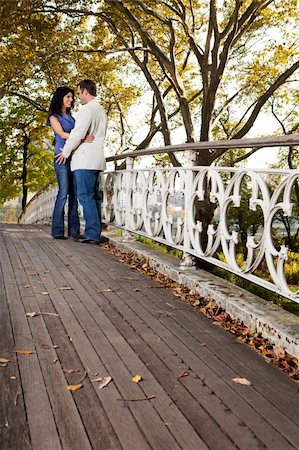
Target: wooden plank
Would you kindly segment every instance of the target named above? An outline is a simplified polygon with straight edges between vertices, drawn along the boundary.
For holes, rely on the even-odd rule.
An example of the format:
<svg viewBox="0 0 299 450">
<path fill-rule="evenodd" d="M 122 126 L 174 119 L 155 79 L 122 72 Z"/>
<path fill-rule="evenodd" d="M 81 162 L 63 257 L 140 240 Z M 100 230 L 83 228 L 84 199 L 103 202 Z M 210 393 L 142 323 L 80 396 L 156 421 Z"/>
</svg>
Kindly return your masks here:
<svg viewBox="0 0 299 450">
<path fill-rule="evenodd" d="M 259 439 L 268 440 L 269 445 L 273 445 L 273 436 L 276 431 L 272 428 L 272 420 L 274 424 L 280 433 L 276 435 L 276 439 L 280 440 L 280 444 L 289 447 L 288 443 L 279 434 L 286 435 L 291 442 L 295 443 L 298 429 L 282 415 L 273 410 L 267 401 L 256 394 L 253 389 L 249 398 L 242 391 L 238 392 L 239 386 L 230 386 L 223 381 L 218 379 L 210 369 L 204 368 L 209 374 L 209 381 L 213 380 L 210 387 L 215 390 L 217 387 L 221 399 L 229 405 L 234 397 L 238 413 L 242 416 L 247 409 L 246 423 L 255 422 L 254 426 L 259 430 Z M 156 321 L 149 317 L 147 321 L 160 336 L 165 340 L 165 335 L 167 336 L 170 347 L 179 354 L 184 354 L 188 356 L 195 366 L 200 368 L 199 375 L 201 371 L 203 361 L 200 362 L 197 357 L 184 346 L 179 342 L 177 338 L 158 325 Z M 210 364 L 210 358 L 216 358 L 209 352 L 205 354 L 203 360 Z M 131 295 L 130 304 L 132 306 L 132 301 L 138 294 L 130 291 L 128 287 L 127 294 Z M 264 418 L 258 416 L 260 407 L 266 411 Z M 225 377 L 230 376 L 229 381 L 235 374 L 228 375 L 230 368 L 226 367 Z M 110 278 L 107 274 L 109 286 L 113 286 L 115 280 Z M 255 413 L 244 403 L 248 400 L 250 405 L 256 409 Z M 216 372 L 219 364 L 221 369 L 221 362 L 217 361 L 214 368 Z M 239 405 L 240 401 L 244 404 L 243 411 L 241 411 Z M 145 321 L 145 316 L 144 311 L 140 315 Z M 126 299 L 126 295 L 123 294 L 121 298 Z M 125 283 L 122 283 L 122 288 L 125 289 Z M 103 277 L 103 267 L 100 275 Z M 144 298 L 144 292 L 139 296 Z M 294 433 L 294 435 L 287 434 L 290 432 Z M 92 258 L 93 254 L 88 257 Z M 225 391 L 223 396 L 222 390 Z M 241 397 L 237 400 L 238 396 Z M 269 420 L 271 423 L 267 423 Z"/>
<path fill-rule="evenodd" d="M 68 291 L 60 291 L 58 287 L 69 283 L 62 274 L 62 268 L 57 266 L 45 255 L 43 250 L 34 242 L 30 242 L 31 247 L 37 254 L 41 253 L 43 261 L 37 255 L 35 258 L 36 264 L 43 268 L 44 272 L 41 276 L 47 291 L 51 292 L 51 298 L 61 319 L 86 371 L 92 374 L 99 372 L 101 376 L 109 375 L 109 369 L 103 363 L 95 349 L 100 347 L 101 343 L 98 338 L 95 347 L 91 345 L 89 340 L 73 312 L 74 302 L 80 302 L 77 296 L 73 295 L 70 296 Z M 139 427 L 132 415 L 130 407 L 122 405 L 117 399 L 122 397 L 115 383 L 110 383 L 108 387 L 100 391 L 95 388 L 107 415 L 115 431 L 123 449 L 141 448 L 145 450 L 149 448 L 147 441 L 144 436 L 143 432 Z M 64 265 L 64 273 L 69 271 Z M 42 248 L 46 247 L 42 241 Z M 49 272 L 47 272 L 47 267 L 50 268 Z M 51 277 L 55 275 L 55 280 Z M 28 246 L 25 241 L 24 245 Z M 113 367 L 113 359 L 111 363 Z"/>
<path fill-rule="evenodd" d="M 156 396 L 155 402 L 152 402 L 152 406 L 157 410 L 163 421 L 174 436 L 177 441 L 183 448 L 187 444 L 192 448 L 205 448 L 205 446 L 190 424 L 175 406 L 170 398 L 156 381 L 145 365 L 140 360 L 128 345 L 124 338 L 118 332 L 114 325 L 115 317 L 110 315 L 110 321 L 103 315 L 101 302 L 100 309 L 93 301 L 101 299 L 105 300 L 94 287 L 88 288 L 91 286 L 87 280 L 84 280 L 82 271 L 74 271 L 76 278 L 82 286 L 75 286 L 76 293 L 82 298 L 87 290 L 93 302 L 88 297 L 84 299 L 84 304 L 97 322 L 107 338 L 126 365 L 130 370 L 131 376 L 136 373 L 141 373 L 146 382 L 140 384 L 140 388 L 144 391 L 143 396 L 149 396 L 154 392 Z M 72 261 L 72 271 L 76 268 L 77 264 L 81 265 L 81 263 L 73 258 Z M 222 442 L 222 448 L 224 448 L 226 437 L 221 434 Z M 216 434 L 214 421 L 212 421 L 213 430 Z M 74 279 L 69 280 L 73 286 Z"/>
<path fill-rule="evenodd" d="M 26 418 L 26 414 L 23 397 L 18 365 L 14 355 L 11 354 L 11 350 L 15 348 L 10 318 L 7 303 L 2 269 L 0 265 L 0 327 L 1 331 L 0 348 L 0 357 L 12 360 L 5 366 L 0 367 L 0 384 L 1 388 L 0 399 L 0 448 L 5 449 L 27 449 L 30 442 L 29 430 Z"/>
<path fill-rule="evenodd" d="M 49 297 L 45 295 L 38 295 L 38 304 L 36 299 L 26 304 L 31 311 L 46 311 L 50 314 L 43 315 L 43 322 L 45 326 L 41 327 L 36 317 L 30 320 L 33 330 L 33 335 L 40 352 L 40 361 L 45 362 L 42 366 L 44 376 L 53 408 L 62 442 L 65 448 L 90 448 L 85 436 L 86 432 L 93 448 L 100 448 L 119 449 L 120 445 L 115 434 L 89 379 L 84 382 L 84 389 L 72 394 L 66 390 L 66 384 L 77 384 L 84 373 L 84 369 L 65 330 Z M 20 259 L 18 263 L 23 263 L 26 268 L 24 272 L 31 272 L 31 261 L 20 242 L 14 239 L 17 254 Z M 32 288 L 35 292 L 47 291 L 40 279 L 32 281 L 24 274 L 18 279 L 23 279 L 26 284 L 35 283 Z M 80 373 L 64 375 L 63 369 L 76 368 Z M 45 344 L 50 346 L 57 345 L 58 349 L 40 348 Z M 83 422 L 85 429 L 81 426 Z"/>
<path fill-rule="evenodd" d="M 78 281 L 77 281 L 71 273 L 63 275 L 68 278 L 68 283 L 72 286 L 80 299 L 83 300 L 84 306 L 78 302 L 75 303 L 73 310 L 89 338 L 95 347 L 97 342 L 101 342 L 100 356 L 103 361 L 110 369 L 114 373 L 113 378 L 124 398 L 135 398 L 144 397 L 140 386 L 131 381 L 133 373 L 125 366 L 129 363 L 125 354 L 124 357 L 126 364 L 122 361 L 105 335 L 107 328 L 111 325 L 104 315 L 101 315 L 101 311 L 87 294 Z M 136 402 L 130 407 L 134 416 L 142 428 L 145 435 L 153 448 L 157 448 L 159 446 L 163 448 L 178 448 L 177 444 L 155 410 L 151 403 L 147 402 L 140 403 Z M 94 305 L 95 309 L 91 311 L 87 311 L 87 305 L 91 306 Z M 117 333 L 113 340 L 117 341 L 122 338 Z M 93 323 L 96 317 L 97 328 Z M 67 301 L 67 292 L 65 296 Z"/>
<path fill-rule="evenodd" d="M 210 420 L 211 425 L 213 432 L 210 429 L 206 422 L 199 413 L 201 407 L 196 403 L 193 408 L 191 403 L 195 401 L 186 390 L 183 389 L 181 393 L 181 400 L 184 404 L 180 404 L 180 408 L 184 408 L 186 414 L 199 433 L 203 433 L 208 441 L 208 445 L 211 445 L 211 448 L 216 448 L 219 444 L 223 449 L 225 445 L 225 439 L 221 438 L 217 434 L 217 428 L 214 420 Z M 95 284 L 99 291 L 103 290 L 103 295 L 110 298 L 114 296 L 118 307 L 124 308 L 124 296 L 120 297 L 116 297 L 114 291 L 110 292 L 106 289 L 112 285 L 101 282 L 92 273 L 85 283 L 85 289 L 92 295 L 91 281 Z M 230 418 L 230 422 L 232 435 L 237 435 L 239 431 L 239 441 L 245 442 L 246 438 L 252 448 L 256 447 L 258 440 L 253 440 L 251 430 L 246 435 L 246 430 L 243 426 L 239 426 L 239 430 L 235 425 L 239 425 L 239 419 L 235 418 L 235 422 Z M 174 372 L 167 375 L 167 369 L 159 366 L 158 373 L 163 381 L 167 383 L 167 387 L 173 386 L 175 382 L 175 386 L 174 393 L 178 390 L 177 385 L 177 375 L 182 367 L 178 358 Z M 122 309 L 119 321 L 121 323 L 130 322 L 130 312 L 128 307 L 127 311 Z M 73 259 L 72 269 L 74 272 L 76 266 L 78 266 L 78 270 L 74 273 L 78 278 L 82 278 L 79 267 L 82 266 L 82 261 L 78 261 L 76 265 Z M 106 313 L 108 312 L 106 304 L 107 302 L 102 301 L 102 296 L 98 296 L 97 300 L 101 307 Z M 219 417 L 223 420 L 227 414 L 224 405 L 221 409 Z M 139 348 L 137 353 L 140 354 L 141 348 L 143 353 L 146 345 L 143 341 L 140 348 Z M 116 318 L 112 314 L 110 318 L 115 325 Z M 133 342 L 139 339 L 137 334 L 132 337 Z M 156 335 L 154 345 L 156 345 L 160 338 Z M 146 326 L 143 333 L 148 334 L 148 328 Z M 142 337 L 142 332 L 139 327 L 138 332 Z M 100 273 L 100 277 L 103 278 L 103 269 Z M 194 409 L 194 417 L 190 419 L 191 415 Z M 215 411 L 212 411 L 214 419 L 215 419 Z M 149 364 L 149 360 L 146 358 L 146 364 Z M 207 418 L 207 414 L 205 412 L 203 417 Z M 86 270 L 84 269 L 85 276 L 87 276 Z M 173 394 L 171 387 L 169 392 Z M 207 392 L 204 392 L 205 396 L 207 396 Z M 209 399 L 209 405 L 212 403 Z M 203 429 L 198 430 L 201 426 Z"/>
<path fill-rule="evenodd" d="M 47 393 L 43 379 L 35 349 L 23 306 L 21 302 L 16 280 L 13 275 L 13 269 L 4 242 L 3 237 L 0 236 L 0 245 L 1 263 L 4 281 L 14 337 L 15 348 L 10 351 L 19 350 L 33 351 L 33 354 L 27 355 L 17 355 L 16 358 L 18 362 L 23 394 L 26 407 L 26 411 L 30 432 L 30 445 L 37 449 L 47 449 L 52 450 L 61 448 L 60 442 Z M 46 423 L 47 429 L 47 433 L 42 432 Z M 7 235 L 5 235 L 5 240 L 9 242 Z"/>
</svg>

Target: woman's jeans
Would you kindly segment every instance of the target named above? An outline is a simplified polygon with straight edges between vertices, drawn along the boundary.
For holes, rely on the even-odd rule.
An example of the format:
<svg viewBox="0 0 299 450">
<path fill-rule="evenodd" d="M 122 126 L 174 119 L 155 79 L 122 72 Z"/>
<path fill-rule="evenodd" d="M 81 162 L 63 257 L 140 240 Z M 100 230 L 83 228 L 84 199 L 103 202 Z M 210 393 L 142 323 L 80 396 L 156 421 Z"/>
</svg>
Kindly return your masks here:
<svg viewBox="0 0 299 450">
<path fill-rule="evenodd" d="M 64 208 L 68 197 L 68 236 L 76 236 L 80 234 L 80 224 L 78 212 L 78 204 L 76 196 L 73 174 L 70 169 L 70 162 L 68 161 L 64 164 L 58 165 L 55 160 L 54 165 L 58 183 L 58 191 L 52 217 L 52 236 L 55 237 L 64 235 Z"/>
<path fill-rule="evenodd" d="M 79 201 L 83 208 L 83 214 L 85 221 L 85 238 L 97 241 L 100 239 L 101 229 L 101 203 L 99 189 L 99 177 L 100 171 L 96 170 L 78 169 L 73 172 L 75 179 L 77 196 Z"/>
</svg>

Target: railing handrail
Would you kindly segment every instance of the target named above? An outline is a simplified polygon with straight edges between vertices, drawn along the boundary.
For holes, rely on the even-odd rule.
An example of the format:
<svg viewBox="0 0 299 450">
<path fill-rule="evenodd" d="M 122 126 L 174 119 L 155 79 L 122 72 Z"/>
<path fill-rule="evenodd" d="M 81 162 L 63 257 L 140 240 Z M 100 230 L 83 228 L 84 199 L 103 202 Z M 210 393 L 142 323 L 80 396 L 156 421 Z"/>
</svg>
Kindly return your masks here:
<svg viewBox="0 0 299 450">
<path fill-rule="evenodd" d="M 248 148 L 252 148 L 257 147 L 261 148 L 270 147 L 275 147 L 292 145 L 299 145 L 299 134 L 293 134 L 291 135 L 275 136 L 255 138 L 207 141 L 188 143 L 158 147 L 132 151 L 125 151 L 124 153 L 106 158 L 107 162 L 126 159 L 128 157 L 135 158 L 139 156 L 180 152 L 188 150 L 195 151 L 217 149 Z"/>
</svg>

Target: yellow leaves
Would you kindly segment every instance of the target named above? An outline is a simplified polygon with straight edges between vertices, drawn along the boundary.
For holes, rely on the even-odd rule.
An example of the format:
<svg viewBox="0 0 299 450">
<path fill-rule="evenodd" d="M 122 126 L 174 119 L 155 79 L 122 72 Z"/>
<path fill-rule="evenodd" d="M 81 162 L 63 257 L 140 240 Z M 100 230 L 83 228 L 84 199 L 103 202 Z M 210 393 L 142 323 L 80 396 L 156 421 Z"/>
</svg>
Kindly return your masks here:
<svg viewBox="0 0 299 450">
<path fill-rule="evenodd" d="M 104 377 L 99 377 L 92 380 L 90 381 L 95 382 L 99 382 L 98 389 L 101 389 L 105 387 L 112 381 L 112 377 L 111 376 L 108 376 Z"/>
<path fill-rule="evenodd" d="M 140 375 L 136 374 L 136 375 L 132 377 L 132 381 L 136 383 L 139 383 L 142 379 L 142 377 Z"/>
<path fill-rule="evenodd" d="M 77 384 L 75 385 L 69 385 L 67 386 L 67 390 L 71 391 L 73 391 L 71 392 L 76 391 L 82 388 L 83 387 L 82 384 Z"/>
<path fill-rule="evenodd" d="M 4 358 L 0 358 L 0 363 L 4 365 L 4 364 L 7 365 L 7 363 L 11 362 L 10 361 L 9 359 Z"/>
<path fill-rule="evenodd" d="M 233 378 L 232 381 L 238 384 L 250 386 L 251 384 L 251 382 L 245 378 L 239 377 L 235 377 L 237 378 Z"/>
</svg>

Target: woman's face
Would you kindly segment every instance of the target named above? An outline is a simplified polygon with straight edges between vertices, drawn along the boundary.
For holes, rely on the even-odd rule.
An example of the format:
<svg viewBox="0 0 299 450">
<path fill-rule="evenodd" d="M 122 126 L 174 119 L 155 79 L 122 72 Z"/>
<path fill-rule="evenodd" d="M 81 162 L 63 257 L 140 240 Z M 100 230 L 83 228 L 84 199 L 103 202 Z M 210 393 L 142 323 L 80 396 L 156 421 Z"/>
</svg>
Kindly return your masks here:
<svg viewBox="0 0 299 450">
<path fill-rule="evenodd" d="M 63 97 L 63 105 L 66 109 L 71 107 L 73 99 L 73 95 L 70 91 L 68 94 Z"/>
</svg>

